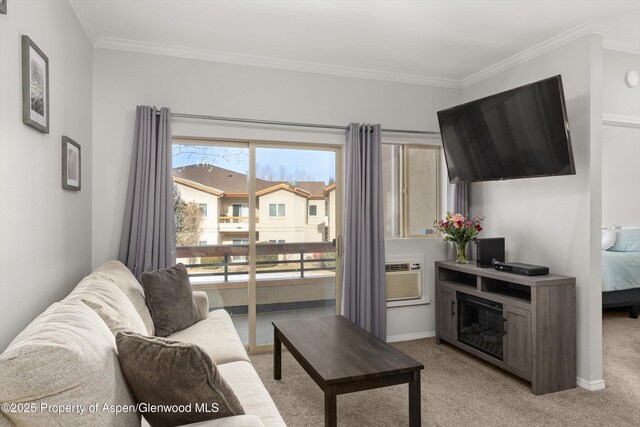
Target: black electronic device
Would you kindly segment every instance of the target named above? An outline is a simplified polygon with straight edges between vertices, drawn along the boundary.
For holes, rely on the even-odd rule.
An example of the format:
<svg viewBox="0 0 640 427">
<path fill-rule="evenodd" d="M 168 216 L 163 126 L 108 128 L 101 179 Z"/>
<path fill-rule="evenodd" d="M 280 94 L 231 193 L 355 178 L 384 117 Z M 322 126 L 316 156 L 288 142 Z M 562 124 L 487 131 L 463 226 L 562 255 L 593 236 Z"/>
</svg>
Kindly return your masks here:
<svg viewBox="0 0 640 427">
<path fill-rule="evenodd" d="M 543 80 L 437 112 L 450 183 L 454 183 L 575 174 L 575 169 L 561 75 Z"/>
<path fill-rule="evenodd" d="M 499 271 L 515 274 L 527 276 L 533 276 L 544 275 L 549 274 L 549 268 L 545 266 L 534 265 L 521 263 L 514 263 L 501 262 L 494 264 L 495 269 Z"/>
<path fill-rule="evenodd" d="M 505 261 L 505 238 L 478 238 L 476 243 L 477 247 L 476 256 L 477 266 L 483 268 L 493 267 L 495 263 Z"/>
</svg>

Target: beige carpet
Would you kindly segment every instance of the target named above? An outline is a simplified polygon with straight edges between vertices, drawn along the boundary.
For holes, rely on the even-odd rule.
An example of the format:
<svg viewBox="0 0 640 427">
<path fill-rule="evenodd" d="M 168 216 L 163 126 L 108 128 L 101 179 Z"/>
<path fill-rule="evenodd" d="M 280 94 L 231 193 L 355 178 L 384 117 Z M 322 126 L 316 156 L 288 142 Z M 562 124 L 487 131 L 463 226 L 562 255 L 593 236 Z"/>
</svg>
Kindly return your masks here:
<svg viewBox="0 0 640 427">
<path fill-rule="evenodd" d="M 541 396 L 531 394 L 527 383 L 449 345 L 436 345 L 434 338 L 397 343 L 398 347 L 425 365 L 422 375 L 422 421 L 427 426 L 640 426 L 640 320 L 629 319 L 627 312 L 611 312 L 604 315 L 604 376 L 607 388 L 598 392 L 589 392 L 579 388 L 567 391 Z M 288 352 L 283 352 L 283 380 L 275 381 L 272 376 L 272 354 L 255 355 L 251 357 L 257 370 L 289 427 L 308 427 L 324 425 L 324 395 Z M 391 387 L 338 396 L 338 424 L 342 426 L 407 426 L 408 422 L 407 385 Z"/>
</svg>

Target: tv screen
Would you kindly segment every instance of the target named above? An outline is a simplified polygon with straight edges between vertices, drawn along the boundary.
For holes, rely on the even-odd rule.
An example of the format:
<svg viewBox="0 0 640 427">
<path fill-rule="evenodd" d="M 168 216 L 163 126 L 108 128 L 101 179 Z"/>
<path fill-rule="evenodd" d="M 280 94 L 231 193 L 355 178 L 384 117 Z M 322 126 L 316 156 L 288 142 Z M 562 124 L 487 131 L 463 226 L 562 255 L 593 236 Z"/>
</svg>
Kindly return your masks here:
<svg viewBox="0 0 640 427">
<path fill-rule="evenodd" d="M 559 175 L 575 174 L 561 75 L 546 79 L 437 112 L 450 182 L 455 183 Z"/>
</svg>

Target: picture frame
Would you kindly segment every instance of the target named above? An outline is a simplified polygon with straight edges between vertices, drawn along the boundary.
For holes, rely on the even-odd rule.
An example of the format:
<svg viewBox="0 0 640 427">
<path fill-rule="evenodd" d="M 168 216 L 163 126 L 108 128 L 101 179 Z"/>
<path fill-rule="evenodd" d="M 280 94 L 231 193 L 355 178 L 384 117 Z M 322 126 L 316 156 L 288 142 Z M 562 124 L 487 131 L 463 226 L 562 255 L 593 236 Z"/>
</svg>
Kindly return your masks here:
<svg viewBox="0 0 640 427">
<path fill-rule="evenodd" d="M 7 0 L 0 0 L 0 14 L 7 14 Z"/>
<path fill-rule="evenodd" d="M 36 129 L 46 134 L 49 134 L 49 120 L 50 116 L 49 103 L 49 59 L 35 43 L 28 36 L 22 35 L 22 87 L 23 109 L 23 123 Z"/>
<path fill-rule="evenodd" d="M 62 136 L 62 188 L 74 191 L 81 191 L 81 146 L 70 138 L 66 136 Z"/>
</svg>

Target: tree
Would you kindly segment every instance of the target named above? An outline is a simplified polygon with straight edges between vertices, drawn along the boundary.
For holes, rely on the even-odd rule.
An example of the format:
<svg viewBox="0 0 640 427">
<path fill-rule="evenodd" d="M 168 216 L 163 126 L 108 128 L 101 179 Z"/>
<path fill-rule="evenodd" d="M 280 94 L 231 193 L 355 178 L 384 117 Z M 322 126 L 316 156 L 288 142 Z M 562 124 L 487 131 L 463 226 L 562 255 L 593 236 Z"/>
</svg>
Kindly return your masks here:
<svg viewBox="0 0 640 427">
<path fill-rule="evenodd" d="M 202 212 L 196 202 L 185 202 L 181 197 L 178 187 L 174 183 L 173 194 L 173 201 L 176 225 L 176 242 L 177 246 L 192 246 L 197 245 L 200 236 L 202 219 Z"/>
<path fill-rule="evenodd" d="M 194 202 L 189 202 L 184 205 L 182 216 L 182 226 L 181 231 L 176 233 L 176 240 L 177 246 L 192 246 L 197 245 L 200 237 L 202 214 L 198 204 Z"/>
</svg>

